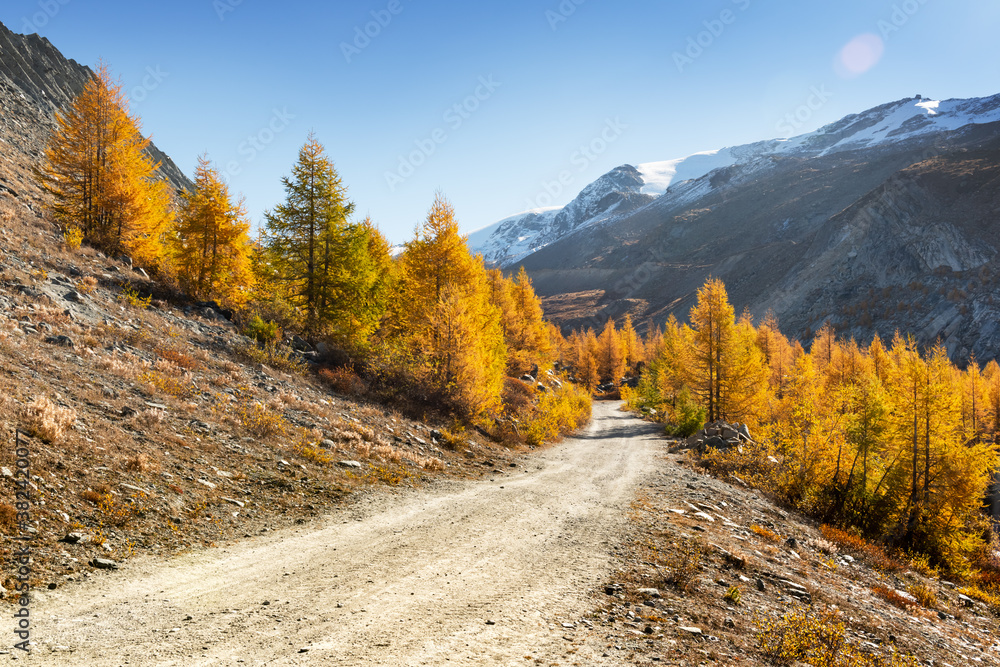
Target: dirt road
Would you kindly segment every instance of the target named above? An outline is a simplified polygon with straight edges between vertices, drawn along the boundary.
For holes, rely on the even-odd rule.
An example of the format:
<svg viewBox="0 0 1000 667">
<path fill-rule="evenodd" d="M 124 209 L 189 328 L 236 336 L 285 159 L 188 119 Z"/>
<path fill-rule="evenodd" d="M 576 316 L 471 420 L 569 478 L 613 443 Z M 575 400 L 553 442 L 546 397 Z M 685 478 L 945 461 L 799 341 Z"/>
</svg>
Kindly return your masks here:
<svg viewBox="0 0 1000 667">
<path fill-rule="evenodd" d="M 651 426 L 618 411 L 616 403 L 596 403 L 593 421 L 581 435 L 488 479 L 472 482 L 448 482 L 398 494 L 375 494 L 355 508 L 333 515 L 320 527 L 290 529 L 164 562 L 139 561 L 80 587 L 41 593 L 34 605 L 36 650 L 26 663 L 52 665 L 530 665 L 527 656 L 561 664 L 615 664 L 587 639 L 588 626 L 564 627 L 563 622 L 578 622 L 589 607 L 586 593 L 604 579 L 611 562 L 609 550 L 624 529 L 630 500 L 657 464 L 658 444 Z"/>
</svg>

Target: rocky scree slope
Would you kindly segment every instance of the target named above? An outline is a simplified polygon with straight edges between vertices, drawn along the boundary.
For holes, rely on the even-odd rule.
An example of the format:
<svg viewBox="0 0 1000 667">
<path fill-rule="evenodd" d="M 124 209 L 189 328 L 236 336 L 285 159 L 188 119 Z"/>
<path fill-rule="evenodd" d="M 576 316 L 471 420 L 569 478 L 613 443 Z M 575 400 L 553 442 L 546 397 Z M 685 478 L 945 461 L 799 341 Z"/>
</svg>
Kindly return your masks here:
<svg viewBox="0 0 1000 667">
<path fill-rule="evenodd" d="M 15 35 L 0 24 L 0 438 L 0 560 L 9 563 L 16 535 L 34 537 L 31 583 L 35 602 L 42 603 L 46 590 L 73 584 L 136 554 L 165 555 L 324 516 L 333 506 L 377 486 L 415 485 L 439 475 L 476 476 L 508 467 L 514 454 L 476 435 L 444 442 L 434 425 L 411 419 L 389 408 L 335 392 L 314 373 L 276 365 L 249 353 L 250 343 L 219 310 L 155 298 L 148 309 L 125 294 L 168 296 L 138 268 L 85 246 L 69 252 L 56 225 L 44 215 L 45 196 L 33 177 L 54 123 L 55 111 L 74 97 L 91 75 L 90 70 L 66 59 L 43 37 Z M 30 522 L 19 527 L 15 511 L 14 429 L 36 430 L 39 436 L 23 438 L 30 451 Z M 170 183 L 180 190 L 190 183 L 169 159 L 161 156 Z M 0 574 L 0 599 L 13 600 L 15 582 L 9 568 Z"/>
<path fill-rule="evenodd" d="M 914 656 L 921 665 L 1000 665 L 1000 642 L 997 638 L 995 610 L 963 594 L 960 585 L 832 539 L 812 520 L 773 504 L 762 492 L 745 486 L 739 478 L 721 479 L 704 474 L 696 450 L 703 433 L 692 441 L 664 441 L 665 457 L 633 507 L 631 537 L 623 544 L 612 547 L 618 570 L 593 597 L 594 610 L 583 618 L 571 620 L 567 638 L 588 644 L 604 661 L 596 659 L 589 664 L 676 665 L 762 665 L 785 664 L 762 648 L 757 635 L 764 624 L 797 610 L 820 618 L 825 612 L 844 625 L 843 639 L 855 650 L 885 659 L 895 654 Z"/>
<path fill-rule="evenodd" d="M 56 126 L 55 115 L 78 95 L 93 75 L 90 68 L 66 58 L 43 36 L 15 34 L 0 22 L 0 192 L 7 192 L 21 199 L 34 210 L 38 210 L 41 193 L 31 171 L 40 164 L 48 138 Z M 176 190 L 191 189 L 192 183 L 167 155 L 151 144 L 148 150 L 151 157 L 161 164 L 160 172 Z"/>
<path fill-rule="evenodd" d="M 67 252 L 54 225 L 38 218 L 10 194 L 0 194 L 0 442 L 0 559 L 9 563 L 17 534 L 33 536 L 32 588 L 37 602 L 44 599 L 44 591 L 74 583 L 138 554 L 163 556 L 322 517 L 346 501 L 375 487 L 420 485 L 439 476 L 476 477 L 509 467 L 516 453 L 474 434 L 444 441 L 440 424 L 411 419 L 389 407 L 337 392 L 304 366 L 262 363 L 235 325 L 214 308 L 153 300 L 149 308 L 128 304 L 123 287 L 148 295 L 157 289 L 139 270 L 87 247 Z M 30 521 L 21 527 L 15 520 L 15 428 L 36 432 L 36 437 L 20 436 L 30 452 Z M 0 573 L 0 599 L 14 599 L 13 569 Z"/>
</svg>

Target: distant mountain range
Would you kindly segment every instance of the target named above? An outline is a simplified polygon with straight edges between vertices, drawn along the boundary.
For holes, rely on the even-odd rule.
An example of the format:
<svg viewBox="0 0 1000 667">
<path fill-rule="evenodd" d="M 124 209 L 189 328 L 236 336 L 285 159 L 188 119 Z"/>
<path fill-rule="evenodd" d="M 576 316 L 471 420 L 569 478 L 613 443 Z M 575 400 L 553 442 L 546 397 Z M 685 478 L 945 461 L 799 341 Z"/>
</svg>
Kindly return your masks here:
<svg viewBox="0 0 1000 667">
<path fill-rule="evenodd" d="M 600 326 L 607 317 L 630 313 L 640 322 L 661 323 L 672 313 L 683 319 L 693 303 L 695 290 L 711 275 L 726 280 L 734 305 L 760 317 L 772 308 L 788 333 L 806 341 L 827 320 L 843 333 L 867 341 L 876 333 L 890 339 L 896 328 L 915 334 L 924 345 L 941 338 L 956 359 L 975 353 L 981 361 L 1000 356 L 1000 304 L 994 304 L 1000 269 L 1000 97 L 939 101 L 916 97 L 885 104 L 792 139 L 777 139 L 697 154 L 678 160 L 618 167 L 589 185 L 567 207 L 522 213 L 470 235 L 470 246 L 491 262 L 509 269 L 525 265 L 546 302 L 546 314 L 565 327 Z"/>
</svg>

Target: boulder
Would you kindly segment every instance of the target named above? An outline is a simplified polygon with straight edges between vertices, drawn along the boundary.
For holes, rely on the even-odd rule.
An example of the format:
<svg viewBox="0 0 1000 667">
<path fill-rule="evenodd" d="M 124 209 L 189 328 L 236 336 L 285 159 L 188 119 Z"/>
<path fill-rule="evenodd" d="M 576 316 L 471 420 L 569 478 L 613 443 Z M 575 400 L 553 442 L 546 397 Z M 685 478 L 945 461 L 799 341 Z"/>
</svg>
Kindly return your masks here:
<svg viewBox="0 0 1000 667">
<path fill-rule="evenodd" d="M 48 337 L 45 339 L 47 343 L 60 346 L 67 347 L 74 347 L 74 343 L 72 339 L 67 336 L 63 335 L 58 335 L 56 336 Z"/>
</svg>

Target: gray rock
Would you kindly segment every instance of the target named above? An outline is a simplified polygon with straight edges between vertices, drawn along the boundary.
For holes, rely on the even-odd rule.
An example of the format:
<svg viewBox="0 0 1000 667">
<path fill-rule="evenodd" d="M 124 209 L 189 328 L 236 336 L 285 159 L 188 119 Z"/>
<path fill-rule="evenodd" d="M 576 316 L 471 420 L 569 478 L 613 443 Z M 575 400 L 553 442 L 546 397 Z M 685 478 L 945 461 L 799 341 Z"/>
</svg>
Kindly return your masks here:
<svg viewBox="0 0 1000 667">
<path fill-rule="evenodd" d="M 80 533 L 76 532 L 71 532 L 66 535 L 58 541 L 67 544 L 78 544 L 82 542 L 86 541 L 86 536 Z"/>
<path fill-rule="evenodd" d="M 98 569 L 115 570 L 119 569 L 119 564 L 113 560 L 100 558 L 94 558 L 88 563 L 93 567 Z"/>
<path fill-rule="evenodd" d="M 641 588 L 636 591 L 637 594 L 642 596 L 654 598 L 660 598 L 661 596 L 660 591 L 655 588 Z"/>
<path fill-rule="evenodd" d="M 78 291 L 72 290 L 64 294 L 64 299 L 71 302 L 78 303 L 83 303 L 83 297 Z"/>
<path fill-rule="evenodd" d="M 759 592 L 765 592 L 766 588 L 766 586 L 763 580 L 758 578 L 756 581 L 756 586 Z"/>
<path fill-rule="evenodd" d="M 338 465 L 345 468 L 358 469 L 362 469 L 363 467 L 361 463 L 356 461 L 345 461 L 347 460 L 338 462 Z"/>
<path fill-rule="evenodd" d="M 320 443 L 321 448 L 328 449 L 336 449 L 336 444 L 333 440 L 327 439 L 322 439 Z"/>
<path fill-rule="evenodd" d="M 52 336 L 45 339 L 47 343 L 60 346 L 67 347 L 74 347 L 74 342 L 70 337 L 63 335 L 56 336 Z"/>
</svg>

